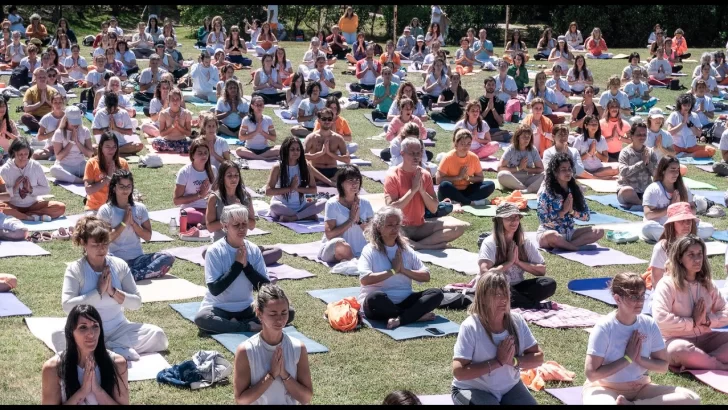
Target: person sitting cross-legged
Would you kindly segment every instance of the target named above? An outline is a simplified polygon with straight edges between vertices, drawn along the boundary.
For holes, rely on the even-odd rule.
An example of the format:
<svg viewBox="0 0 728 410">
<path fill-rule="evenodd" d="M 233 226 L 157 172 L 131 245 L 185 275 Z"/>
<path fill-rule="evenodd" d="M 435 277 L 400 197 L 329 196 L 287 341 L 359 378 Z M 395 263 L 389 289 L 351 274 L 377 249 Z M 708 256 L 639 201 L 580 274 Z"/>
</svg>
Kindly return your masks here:
<svg viewBox="0 0 728 410">
<path fill-rule="evenodd" d="M 619 175 L 617 181 L 618 186 L 617 197 L 619 203 L 627 207 L 633 206 L 642 210 L 643 198 L 643 194 L 652 181 L 652 177 L 655 173 L 657 166 L 657 158 L 652 149 L 648 148 L 645 144 L 647 137 L 647 128 L 645 124 L 641 123 L 636 123 L 631 126 L 629 133 L 632 143 L 621 150 L 619 157 Z"/>
<path fill-rule="evenodd" d="M 495 184 L 490 181 L 484 181 L 483 171 L 478 156 L 470 150 L 473 138 L 471 132 L 466 129 L 458 128 L 453 135 L 453 150 L 445 154 L 438 167 L 436 178 L 439 184 L 438 199 L 443 202 L 446 198 L 463 205 L 469 205 L 480 206 L 488 204 L 487 198 L 495 191 Z M 478 109 L 477 102 L 474 106 Z"/>
</svg>

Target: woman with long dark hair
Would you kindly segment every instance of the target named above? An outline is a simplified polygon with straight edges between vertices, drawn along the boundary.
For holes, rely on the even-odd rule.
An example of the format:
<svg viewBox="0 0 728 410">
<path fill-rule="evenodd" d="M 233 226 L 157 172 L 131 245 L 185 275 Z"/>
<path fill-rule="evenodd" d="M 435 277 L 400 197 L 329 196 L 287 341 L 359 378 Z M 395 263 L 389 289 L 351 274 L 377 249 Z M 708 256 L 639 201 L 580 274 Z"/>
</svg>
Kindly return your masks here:
<svg viewBox="0 0 728 410">
<path fill-rule="evenodd" d="M 236 150 L 236 154 L 240 157 L 246 159 L 252 159 L 271 160 L 278 156 L 281 147 L 275 144 L 277 136 L 271 117 L 263 114 L 265 103 L 263 98 L 259 95 L 254 95 L 248 109 L 248 114 L 243 120 L 239 130 L 238 136 L 239 140 L 245 142 L 245 146 L 240 147 Z M 272 146 L 269 142 L 273 142 Z"/>
<path fill-rule="evenodd" d="M 583 134 L 577 136 L 573 144 L 573 148 L 579 151 L 585 170 L 595 177 L 601 179 L 611 179 L 618 174 L 618 168 L 603 165 L 608 161 L 608 146 L 605 138 L 602 137 L 601 130 L 598 117 L 592 113 L 583 117 L 582 126 Z"/>
<path fill-rule="evenodd" d="M 210 154 L 210 150 L 206 141 L 202 138 L 197 138 L 191 143 L 189 151 L 189 156 L 191 163 L 184 166 L 176 173 L 176 183 L 173 196 L 173 203 L 177 206 L 186 211 L 188 216 L 188 227 L 194 227 L 205 222 L 205 216 L 207 207 L 206 200 L 217 174 L 217 169 L 211 165 Z"/>
<path fill-rule="evenodd" d="M 84 209 L 93 214 L 105 203 L 108 197 L 108 188 L 112 175 L 119 169 L 129 169 L 127 161 L 119 156 L 118 141 L 114 133 L 110 131 L 106 131 L 101 136 L 98 144 L 96 156 L 87 161 L 83 178 L 87 195 L 87 200 Z"/>
<path fill-rule="evenodd" d="M 41 404 L 60 405 L 94 404 L 107 405 L 129 405 L 129 397 L 127 362 L 125 358 L 106 349 L 101 317 L 98 311 L 91 305 L 81 304 L 71 309 L 65 325 L 64 333 L 67 348 L 44 363 L 42 373 Z"/>
<path fill-rule="evenodd" d="M 246 44 L 242 37 L 240 37 L 240 28 L 236 25 L 232 25 L 225 40 L 224 46 L 225 60 L 226 60 L 234 64 L 238 64 L 244 67 L 248 67 L 252 65 L 252 60 L 244 56 L 247 52 Z"/>
<path fill-rule="evenodd" d="M 583 55 L 577 55 L 574 60 L 574 64 L 567 73 L 567 80 L 573 93 L 577 95 L 581 95 L 587 85 L 593 85 L 594 80 L 591 71 L 587 68 L 586 61 Z M 594 93 L 598 93 L 598 89 L 593 89 Z"/>
<path fill-rule="evenodd" d="M 273 63 L 274 57 L 270 54 L 264 54 L 261 61 L 262 68 L 255 72 L 253 80 L 254 86 L 252 96 L 261 96 L 264 100 L 265 104 L 277 104 L 281 101 L 285 101 L 285 94 L 282 90 L 283 86 L 278 75 L 278 71 L 274 68 Z"/>
<path fill-rule="evenodd" d="M 529 57 L 527 48 L 525 42 L 521 40 L 520 30 L 515 29 L 512 34 L 511 38 L 506 44 L 504 53 L 502 59 L 506 61 L 509 64 L 513 64 L 515 55 L 522 52 L 524 59 L 524 64 L 528 61 Z"/>
</svg>

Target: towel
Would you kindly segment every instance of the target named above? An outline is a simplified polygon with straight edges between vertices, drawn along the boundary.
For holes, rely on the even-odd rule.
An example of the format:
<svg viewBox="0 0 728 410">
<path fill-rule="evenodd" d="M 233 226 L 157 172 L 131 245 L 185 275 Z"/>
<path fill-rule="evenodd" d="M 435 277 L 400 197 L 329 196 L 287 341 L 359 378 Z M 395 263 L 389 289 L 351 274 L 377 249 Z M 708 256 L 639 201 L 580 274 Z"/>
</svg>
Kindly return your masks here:
<svg viewBox="0 0 728 410">
<path fill-rule="evenodd" d="M 560 381 L 573 382 L 573 378 L 577 375 L 573 372 L 568 370 L 561 365 L 554 361 L 549 361 L 544 363 L 536 369 L 521 370 L 520 375 L 521 379 L 525 385 L 534 391 L 540 391 L 544 386 L 546 381 Z"/>
</svg>

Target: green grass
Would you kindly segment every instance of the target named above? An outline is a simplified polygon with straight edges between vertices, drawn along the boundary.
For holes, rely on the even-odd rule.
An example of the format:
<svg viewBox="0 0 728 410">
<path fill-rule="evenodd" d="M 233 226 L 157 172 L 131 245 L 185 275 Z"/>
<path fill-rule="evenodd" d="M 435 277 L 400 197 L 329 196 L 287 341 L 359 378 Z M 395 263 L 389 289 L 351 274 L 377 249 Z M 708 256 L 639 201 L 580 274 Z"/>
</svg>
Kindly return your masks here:
<svg viewBox="0 0 728 410">
<path fill-rule="evenodd" d="M 329 347 L 330 353 L 312 355 L 310 359 L 314 389 L 313 404 L 379 404 L 386 394 L 395 389 L 409 389 L 418 394 L 448 394 L 452 377 L 450 367 L 455 337 L 431 338 L 398 342 L 370 328 L 344 334 L 333 330 L 322 317 L 326 305 L 306 294 L 307 290 L 327 288 L 357 286 L 357 279 L 330 274 L 322 265 L 285 255 L 282 262 L 316 273 L 316 278 L 281 282 L 297 311 L 295 326 L 309 337 Z M 20 317 L 0 319 L 0 387 L 0 404 L 36 404 L 40 403 L 42 363 L 53 355 L 41 342 L 33 337 Z M 52 256 L 0 259 L 0 272 L 14 273 L 19 279 L 18 297 L 33 310 L 33 316 L 62 316 L 60 293 L 66 262 L 78 259 L 82 253 L 68 242 L 51 242 L 41 244 Z M 163 354 L 171 364 L 188 359 L 198 350 L 218 350 L 232 361 L 233 355 L 211 338 L 199 335 L 194 324 L 183 319 L 165 303 L 144 303 L 141 310 L 126 313 L 129 320 L 154 324 L 163 327 L 170 340 L 169 351 Z M 592 268 L 545 253 L 549 275 L 557 280 L 558 288 L 553 300 L 607 314 L 611 309 L 605 304 L 568 292 L 566 285 L 570 279 L 611 276 L 624 270 L 645 271 L 647 265 Z M 531 329 L 545 353 L 545 360 L 554 360 L 576 373 L 575 382 L 563 386 L 580 385 L 585 381 L 583 367 L 588 334 L 578 329 L 561 330 L 547 329 L 532 325 Z M 193 392 L 159 384 L 155 381 L 131 382 L 131 403 L 156 404 L 233 403 L 232 385 L 220 386 Z M 176 166 L 166 166 L 160 169 L 137 168 L 134 164 L 133 169 L 138 189 L 145 194 L 149 211 L 173 207 L 172 196 Z M 343 112 L 355 133 L 355 139 L 360 145 L 359 156 L 373 161 L 372 169 L 385 169 L 385 164 L 369 152 L 369 148 L 383 148 L 384 142 L 367 139 L 381 131 L 363 118 L 363 110 Z M 652 374 L 655 383 L 679 385 L 695 390 L 706 404 L 727 404 L 726 397 L 689 376 Z M 260 227 L 272 233 L 252 238 L 258 244 L 307 242 L 321 239 L 319 234 L 292 235 L 291 230 L 261 220 Z M 491 229 L 491 219 L 464 214 L 456 216 L 472 225 L 453 245 L 477 253 L 477 235 Z M 627 60 L 587 61 L 597 83 L 603 90 L 610 74 L 620 73 Z M 416 288 L 435 287 L 466 280 L 462 274 L 431 265 L 432 281 Z M 175 263 L 172 273 L 200 285 L 204 285 L 203 268 L 182 260 Z M 602 244 L 649 261 L 652 246 L 642 242 L 619 246 L 603 239 Z M 67 214 L 82 212 L 81 198 L 54 186 L 51 192 L 68 206 Z M 723 191 L 728 188 L 727 180 L 689 166 L 689 177 L 713 184 Z M 465 77 L 464 84 L 473 99 L 481 95 L 484 74 Z M 264 186 L 268 171 L 243 171 L 245 183 L 254 188 Z M 307 43 L 285 42 L 288 56 L 296 64 L 301 61 Z M 186 58 L 195 58 L 198 52 L 185 37 L 189 29 L 179 28 L 178 36 L 184 43 L 182 51 Z M 340 74 L 346 65 L 339 61 L 335 70 L 337 89 L 342 89 L 345 82 L 355 82 L 354 77 Z M 593 210 L 637 221 L 635 216 L 590 202 Z M 449 151 L 448 134 L 436 127 L 438 135 L 434 153 Z M 653 94 L 660 98 L 660 108 L 673 103 L 677 92 L 658 89 Z M 716 277 L 724 277 L 723 257 L 717 256 L 709 259 Z M 146 252 L 190 244 L 176 241 L 170 244 L 144 244 Z M 534 211 L 522 220 L 528 231 L 535 231 L 539 225 Z M 437 311 L 457 323 L 465 319 L 465 311 Z M 558 404 L 557 400 L 542 391 L 534 395 L 541 404 Z M 365 178 L 364 187 L 369 193 L 382 192 L 382 185 Z M 267 108 L 265 112 L 273 117 L 279 135 L 287 135 L 287 128 Z M 728 229 L 727 221 L 710 219 L 717 229 Z M 11 99 L 12 118 L 20 117 L 14 110 L 22 99 Z M 153 221 L 153 229 L 166 234 L 166 225 Z M 245 85 L 250 78 L 248 70 L 237 73 Z M 411 76 L 415 85 L 422 85 L 421 77 Z M 688 63 L 683 71 L 691 73 L 695 64 Z M 611 52 L 628 54 L 633 50 L 615 49 Z M 692 49 L 693 55 L 699 56 L 703 50 Z M 546 387 L 558 387 L 556 383 L 548 382 Z M 245 94 L 252 92 L 250 86 L 245 86 Z M 688 77 L 680 80 L 689 87 Z M 84 48 L 83 53 L 87 56 L 91 48 Z M 487 177 L 494 178 L 496 173 L 488 172 Z M 644 57 L 646 50 L 638 49 Z"/>
</svg>

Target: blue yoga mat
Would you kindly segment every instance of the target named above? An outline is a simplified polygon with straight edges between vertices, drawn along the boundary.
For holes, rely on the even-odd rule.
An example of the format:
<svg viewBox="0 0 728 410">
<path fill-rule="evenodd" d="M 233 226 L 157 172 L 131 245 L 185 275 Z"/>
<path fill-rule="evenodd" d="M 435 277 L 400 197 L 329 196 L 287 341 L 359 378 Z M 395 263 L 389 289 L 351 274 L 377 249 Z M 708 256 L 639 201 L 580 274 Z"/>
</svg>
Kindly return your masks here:
<svg viewBox="0 0 728 410">
<path fill-rule="evenodd" d="M 444 130 L 449 131 L 454 131 L 456 128 L 455 124 L 450 123 L 446 123 L 436 122 L 437 125 Z"/>
<path fill-rule="evenodd" d="M 630 221 L 609 215 L 591 211 L 590 214 L 590 221 L 582 221 L 574 218 L 574 223 L 577 225 L 592 225 L 603 224 L 622 223 L 626 223 L 630 222 Z"/>
<path fill-rule="evenodd" d="M 724 230 L 722 231 L 715 231 L 712 236 L 712 238 L 721 241 L 728 242 L 728 230 Z"/>
<path fill-rule="evenodd" d="M 609 194 L 607 195 L 589 195 L 585 198 L 601 203 L 603 205 L 610 206 L 619 210 L 630 213 L 640 217 L 644 217 L 644 211 L 632 211 L 625 208 L 618 202 L 616 194 Z M 695 191 L 692 192 L 695 194 Z"/>
<path fill-rule="evenodd" d="M 570 291 L 601 301 L 612 306 L 616 306 L 616 303 L 611 293 L 607 288 L 608 282 L 613 278 L 607 277 L 598 278 L 578 279 L 569 281 L 567 286 Z M 646 292 L 647 297 L 642 312 L 644 314 L 651 315 L 651 291 Z"/>
<path fill-rule="evenodd" d="M 379 321 L 369 320 L 363 317 L 363 322 L 365 325 L 389 336 L 396 340 L 403 340 L 424 337 L 436 337 L 445 336 L 451 334 L 457 334 L 459 330 L 459 324 L 453 322 L 444 317 L 438 315 L 435 320 L 426 322 L 417 322 L 391 330 L 386 328 L 386 321 Z M 326 289 L 308 291 L 308 294 L 323 301 L 328 304 L 350 296 L 358 296 L 360 289 L 359 287 L 344 288 Z M 434 334 L 426 329 L 438 329 L 443 334 Z"/>
<path fill-rule="evenodd" d="M 31 315 L 32 313 L 30 309 L 25 305 L 12 293 L 0 293 L 0 317 L 18 316 Z"/>
<path fill-rule="evenodd" d="M 680 163 L 684 165 L 709 165 L 714 164 L 714 160 L 710 158 L 700 158 L 686 157 L 682 157 L 684 158 L 679 158 Z"/>
<path fill-rule="evenodd" d="M 725 205 L 725 200 L 724 198 L 725 192 L 721 191 L 703 190 L 691 190 L 694 197 L 696 195 L 705 197 L 721 205 Z"/>
<path fill-rule="evenodd" d="M 247 331 L 246 333 L 231 333 L 212 335 L 212 337 L 219 342 L 229 350 L 234 353 L 238 345 L 256 333 Z M 292 326 L 287 326 L 284 330 L 289 336 L 297 338 L 306 345 L 308 353 L 321 353 L 328 352 L 328 348 L 314 341 L 302 334 Z M 182 315 L 182 317 L 190 321 L 194 321 L 194 318 L 200 307 L 201 302 L 189 302 L 185 303 L 170 304 L 170 307 Z"/>
<path fill-rule="evenodd" d="M 92 111 L 86 111 L 84 115 L 86 119 L 93 123 L 94 119 L 94 115 Z"/>
<path fill-rule="evenodd" d="M 528 200 L 527 203 L 528 208 L 531 209 L 536 210 L 538 207 L 538 200 Z"/>
</svg>

